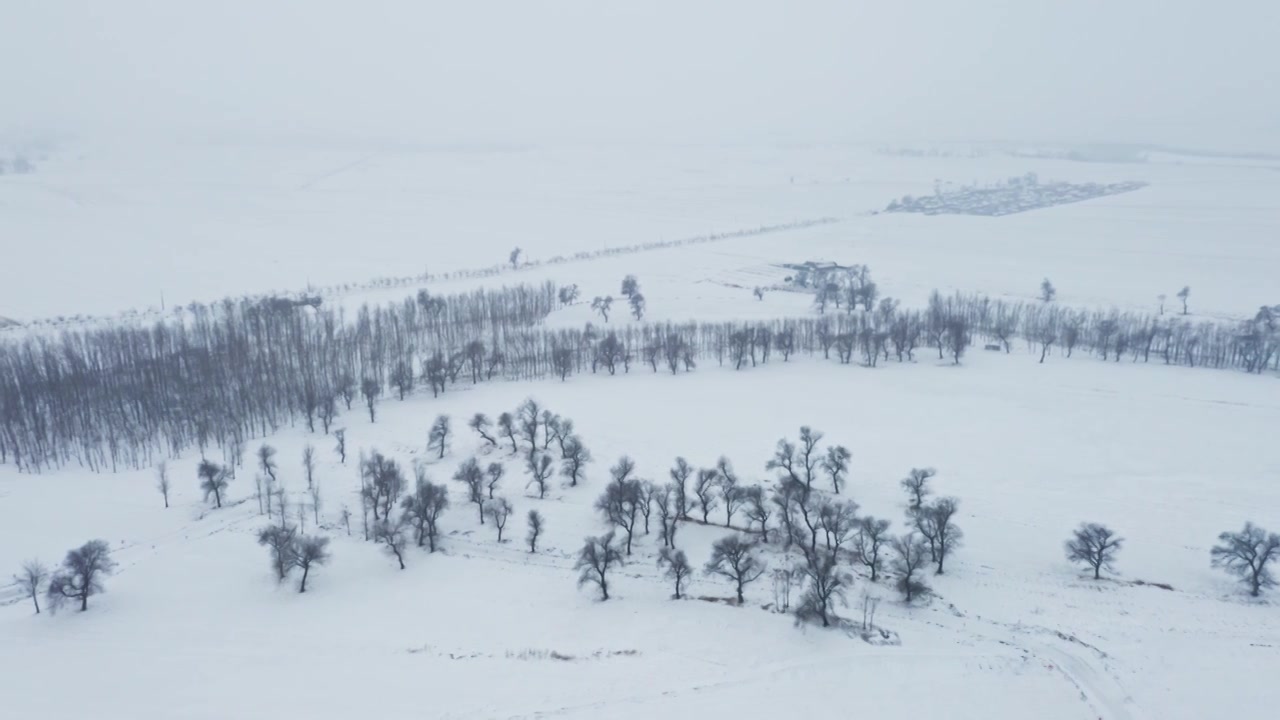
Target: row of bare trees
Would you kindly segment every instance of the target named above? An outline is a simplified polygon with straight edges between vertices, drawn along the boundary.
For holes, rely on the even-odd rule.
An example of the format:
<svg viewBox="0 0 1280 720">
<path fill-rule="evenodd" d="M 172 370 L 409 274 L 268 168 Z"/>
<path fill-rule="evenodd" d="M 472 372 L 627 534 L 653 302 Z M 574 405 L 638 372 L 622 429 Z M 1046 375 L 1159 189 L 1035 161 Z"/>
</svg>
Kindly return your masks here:
<svg viewBox="0 0 1280 720">
<path fill-rule="evenodd" d="M 313 432 L 330 432 L 339 413 L 359 402 L 372 423 L 385 393 L 402 399 L 424 385 L 436 396 L 457 384 L 593 373 L 624 374 L 637 367 L 676 374 L 710 363 L 742 369 L 801 354 L 870 367 L 886 361 L 910 362 L 931 347 L 939 358 L 959 364 L 977 336 L 1007 353 L 1020 343 L 1044 361 L 1052 354 L 1090 353 L 1105 361 L 1149 362 L 1261 371 L 1280 368 L 1280 318 L 1269 308 L 1248 322 L 1233 324 L 1000 301 L 978 295 L 931 296 L 924 310 L 906 309 L 889 297 L 872 303 L 864 291 L 857 311 L 750 323 L 632 325 L 607 332 L 589 324 L 581 329 L 550 330 L 539 325 L 561 300 L 555 287 L 547 283 L 444 297 L 427 294 L 381 308 L 364 307 L 351 319 L 342 312 L 294 303 L 224 303 L 194 311 L 186 322 L 68 332 L 56 339 L 42 335 L 0 345 L 0 461 L 32 473 L 73 462 L 95 470 L 146 466 L 190 448 L 220 447 L 229 464 L 251 438 L 267 435 L 283 425 L 302 422 Z"/>
</svg>

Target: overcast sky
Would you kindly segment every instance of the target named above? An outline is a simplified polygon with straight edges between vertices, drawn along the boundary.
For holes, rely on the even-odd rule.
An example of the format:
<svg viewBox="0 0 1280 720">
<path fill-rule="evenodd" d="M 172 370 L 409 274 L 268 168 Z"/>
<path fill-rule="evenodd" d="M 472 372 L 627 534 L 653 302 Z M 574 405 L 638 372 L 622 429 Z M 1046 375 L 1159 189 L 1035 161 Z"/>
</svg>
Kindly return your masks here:
<svg viewBox="0 0 1280 720">
<path fill-rule="evenodd" d="M 4 39 L 0 44 L 0 130 L 84 134 L 132 131 L 420 142 L 586 140 L 748 141 L 956 140 L 1137 141 L 1280 150 L 1280 3 L 1273 0 L 727 0 L 546 1 L 226 0 L 211 2 L 165 0 L 3 0 Z"/>
</svg>

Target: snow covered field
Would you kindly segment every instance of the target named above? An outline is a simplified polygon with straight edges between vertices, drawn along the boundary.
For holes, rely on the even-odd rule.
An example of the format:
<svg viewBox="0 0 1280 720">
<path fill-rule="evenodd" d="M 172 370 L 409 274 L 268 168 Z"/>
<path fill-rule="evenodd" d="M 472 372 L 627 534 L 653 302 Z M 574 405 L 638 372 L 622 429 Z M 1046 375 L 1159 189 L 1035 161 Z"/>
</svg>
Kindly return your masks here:
<svg viewBox="0 0 1280 720">
<path fill-rule="evenodd" d="M 71 468 L 32 477 L 0 465 L 0 570 L 37 556 L 51 563 L 87 538 L 107 539 L 121 568 L 87 612 L 32 618 L 29 604 L 0 582 L 0 677 L 48 718 L 406 717 L 505 718 L 779 717 L 1196 718 L 1250 715 L 1280 704 L 1280 687 L 1260 675 L 1280 663 L 1280 621 L 1274 598 L 1252 601 L 1208 560 L 1217 534 L 1251 521 L 1280 530 L 1280 460 L 1275 451 L 1280 392 L 1275 376 L 1163 366 L 974 351 L 956 368 L 921 350 L 918 362 L 863 369 L 803 357 L 738 372 L 709 365 L 674 377 L 634 365 L 629 376 L 453 387 L 437 400 L 421 389 L 403 402 L 384 396 L 374 425 L 357 405 L 337 422 L 348 430 L 349 460 L 340 465 L 329 438 L 295 427 L 272 436 L 286 487 L 302 497 L 301 448 L 317 446 L 324 532 L 333 538 L 333 561 L 315 572 L 304 596 L 276 582 L 254 534 L 265 522 L 253 497 L 251 457 L 219 511 L 201 500 L 192 452 L 172 462 L 173 508 L 163 509 L 151 470 L 99 476 Z M 309 151 L 231 146 L 131 155 L 123 150 L 54 158 L 35 175 L 0 178 L 0 237 L 21 262 L 0 262 L 0 315 L 25 319 L 90 311 L 96 314 L 199 299 L 496 264 L 517 244 L 534 258 L 834 215 L 838 224 L 432 284 L 432 292 L 546 279 L 580 284 L 585 297 L 616 292 L 623 274 L 638 275 L 654 320 L 771 317 L 812 313 L 809 296 L 779 291 L 753 301 L 749 289 L 782 280 L 781 262 L 824 259 L 869 265 L 882 292 L 918 306 L 933 287 L 1030 300 L 1046 275 L 1058 286 L 1060 303 L 1154 309 L 1156 296 L 1191 284 L 1194 315 L 1233 318 L 1279 301 L 1280 174 L 1268 169 L 1203 163 L 1119 165 L 1007 158 L 888 158 L 861 148 L 603 150 L 525 148 L 478 151 Z M 902 531 L 905 498 L 897 482 L 913 467 L 938 467 L 937 493 L 959 497 L 965 541 L 926 603 L 907 607 L 886 582 L 869 584 L 862 568 L 840 616 L 859 621 L 865 593 L 882 598 L 875 620 L 898 644 L 873 644 L 844 629 L 823 630 L 762 608 L 773 600 L 767 577 L 748 588 L 745 608 L 697 599 L 675 602 L 656 565 L 657 532 L 642 538 L 605 604 L 575 585 L 574 559 L 583 539 L 607 528 L 592 506 L 619 455 L 634 457 L 640 477 L 661 481 L 677 455 L 706 467 L 725 454 L 748 484 L 774 482 L 765 465 L 778 438 L 793 438 L 807 424 L 853 451 L 849 497 Z M 534 499 L 514 458 L 501 490 L 517 507 L 501 546 L 450 478 L 462 459 L 507 460 L 506 450 L 486 451 L 463 423 L 472 413 L 511 411 L 528 396 L 572 420 L 595 458 L 584 485 Z M 357 455 L 376 448 L 452 487 L 441 552 L 410 551 L 406 570 L 359 537 Z M 933 179 L 988 181 L 1028 172 L 1070 181 L 1147 180 L 1149 188 L 1115 197 L 999 218 L 869 215 L 896 196 L 931 192 Z M 1094 582 L 1064 560 L 1062 542 L 1084 520 L 1108 523 L 1127 539 L 1115 577 Z M 725 529 L 686 524 L 679 542 L 699 568 Z M 452 415 L 456 437 L 443 462 L 427 457 L 427 427 L 439 413 Z M 538 555 L 523 546 L 525 511 L 544 513 L 548 532 Z M 403 299 L 411 287 L 334 296 L 344 306 Z M 698 572 L 692 595 L 728 599 L 731 586 Z M 548 323 L 577 327 L 593 317 L 584 303 L 553 313 Z M 354 538 L 338 522 L 343 505 L 356 513 Z"/>
</svg>

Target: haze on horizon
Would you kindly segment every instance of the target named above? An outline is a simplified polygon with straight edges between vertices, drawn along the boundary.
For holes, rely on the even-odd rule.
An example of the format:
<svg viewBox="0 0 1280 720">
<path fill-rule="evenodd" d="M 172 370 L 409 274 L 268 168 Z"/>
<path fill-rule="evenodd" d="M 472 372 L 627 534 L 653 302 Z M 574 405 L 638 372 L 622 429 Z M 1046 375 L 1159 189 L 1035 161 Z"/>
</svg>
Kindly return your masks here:
<svg viewBox="0 0 1280 720">
<path fill-rule="evenodd" d="M 133 134 L 290 140 L 403 142 L 407 143 L 613 141 L 720 142 L 941 141 L 945 140 L 1162 143 L 1237 150 L 1280 151 L 1280 93 L 1273 92 L 1280 56 L 1272 37 L 1280 24 L 1280 6 L 1260 0 L 1129 0 L 1125 2 L 1036 0 L 924 0 L 870 4 L 828 0 L 640 3 L 491 0 L 463 3 L 312 0 L 270 0 L 196 4 L 145 0 L 15 0 L 6 10 L 6 42 L 0 45 L 0 84 L 5 94 L 0 136 L 49 137 Z"/>
</svg>

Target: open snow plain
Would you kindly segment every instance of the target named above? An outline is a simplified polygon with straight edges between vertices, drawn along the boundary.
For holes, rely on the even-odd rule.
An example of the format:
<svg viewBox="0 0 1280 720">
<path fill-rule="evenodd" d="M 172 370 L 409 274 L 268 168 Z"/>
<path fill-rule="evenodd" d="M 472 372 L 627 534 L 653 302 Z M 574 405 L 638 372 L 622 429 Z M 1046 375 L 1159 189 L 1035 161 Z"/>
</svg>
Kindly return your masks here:
<svg viewBox="0 0 1280 720">
<path fill-rule="evenodd" d="M 710 364 L 674 377 L 635 363 L 627 375 L 453 386 L 438 399 L 422 388 L 403 401 L 384 395 L 376 424 L 357 405 L 339 417 L 350 446 L 345 466 L 332 451 L 333 439 L 295 427 L 249 443 L 277 446 L 284 485 L 302 498 L 301 448 L 317 445 L 323 532 L 333 538 L 333 561 L 314 572 L 306 595 L 276 581 L 253 534 L 265 523 L 253 494 L 251 458 L 217 511 L 198 492 L 195 451 L 171 462 L 174 507 L 163 509 L 151 469 L 102 475 L 68 468 L 32 477 L 0 465 L 0 568 L 37 556 L 51 562 L 89 537 L 107 539 L 121 567 L 87 611 L 35 616 L 12 586 L 0 589 L 0 670 L 10 707 L 51 717 L 334 717 L 563 718 L 732 717 L 1196 718 L 1254 714 L 1279 706 L 1280 620 L 1273 597 L 1254 602 L 1208 562 L 1217 534 L 1252 520 L 1275 531 L 1280 524 L 1280 387 L 1273 376 L 1052 355 L 1043 366 L 1018 346 L 1011 355 L 973 350 L 957 368 L 922 347 L 915 362 L 868 369 L 802 356 L 736 372 Z M 101 315 L 151 303 L 159 277 L 185 300 L 334 283 L 500 263 L 513 244 L 533 258 L 829 216 L 837 224 L 430 284 L 432 293 L 540 279 L 579 283 L 585 297 L 616 292 L 623 274 L 639 276 L 652 320 L 753 318 L 812 314 L 809 295 L 779 291 L 754 301 L 749 289 L 781 281 L 781 262 L 823 259 L 869 265 L 883 293 L 918 306 L 932 287 L 1030 300 L 1045 275 L 1060 287 L 1059 303 L 1154 310 L 1155 296 L 1190 284 L 1196 317 L 1241 317 L 1278 300 L 1280 206 L 1274 170 L 1198 164 L 1100 165 L 1004 158 L 904 159 L 845 149 L 671 151 L 540 161 L 536 153 L 483 157 L 446 156 L 430 173 L 420 168 L 433 154 L 282 158 L 279 150 L 228 150 L 226 165 L 101 167 L 3 179 L 0 237 L 21 237 L 26 266 L 52 269 L 44 278 L 5 262 L 3 313 L 24 319 L 81 312 Z M 847 496 L 902 531 L 905 499 L 897 481 L 912 467 L 937 467 L 936 492 L 959 497 L 965 540 L 927 601 L 906 606 L 888 582 L 870 583 L 862 567 L 839 614 L 852 624 L 826 630 L 765 608 L 775 600 L 767 577 L 748 587 L 745 607 L 724 604 L 733 588 L 698 571 L 681 602 L 656 567 L 657 532 L 640 536 L 606 603 L 575 584 L 574 560 L 583 538 L 607 528 L 592 506 L 619 455 L 634 457 L 639 476 L 661 481 L 678 455 L 701 467 L 728 456 L 745 483 L 773 485 L 772 446 L 806 424 L 853 451 Z M 451 487 L 440 552 L 409 551 L 405 568 L 359 537 L 357 456 L 377 449 Z M 866 215 L 901 194 L 929 192 L 933 179 L 991 181 L 1032 170 L 1053 179 L 1152 182 L 1136 193 L 1001 218 Z M 463 419 L 512 410 L 528 396 L 573 421 L 595 458 L 579 488 L 556 483 L 540 501 L 508 449 L 484 449 Z M 471 455 L 509 465 L 501 490 L 516 506 L 502 545 L 449 477 Z M 1109 523 L 1127 540 L 1113 576 L 1095 582 L 1063 559 L 1062 541 L 1081 520 Z M 699 569 L 725 528 L 685 523 L 678 542 Z M 443 461 L 428 457 L 427 428 L 439 413 L 452 415 L 456 435 Z M 399 300 L 416 288 L 332 293 L 342 305 Z M 547 516 L 540 552 L 526 552 L 523 514 L 533 508 Z M 584 302 L 552 313 L 547 323 L 578 327 L 592 315 Z M 856 632 L 866 597 L 880 598 L 870 642 Z M 137 257 L 111 278 L 100 270 L 120 251 Z M 357 514 L 351 538 L 339 519 L 344 505 Z M 765 553 L 772 568 L 788 565 L 775 547 Z"/>
</svg>

